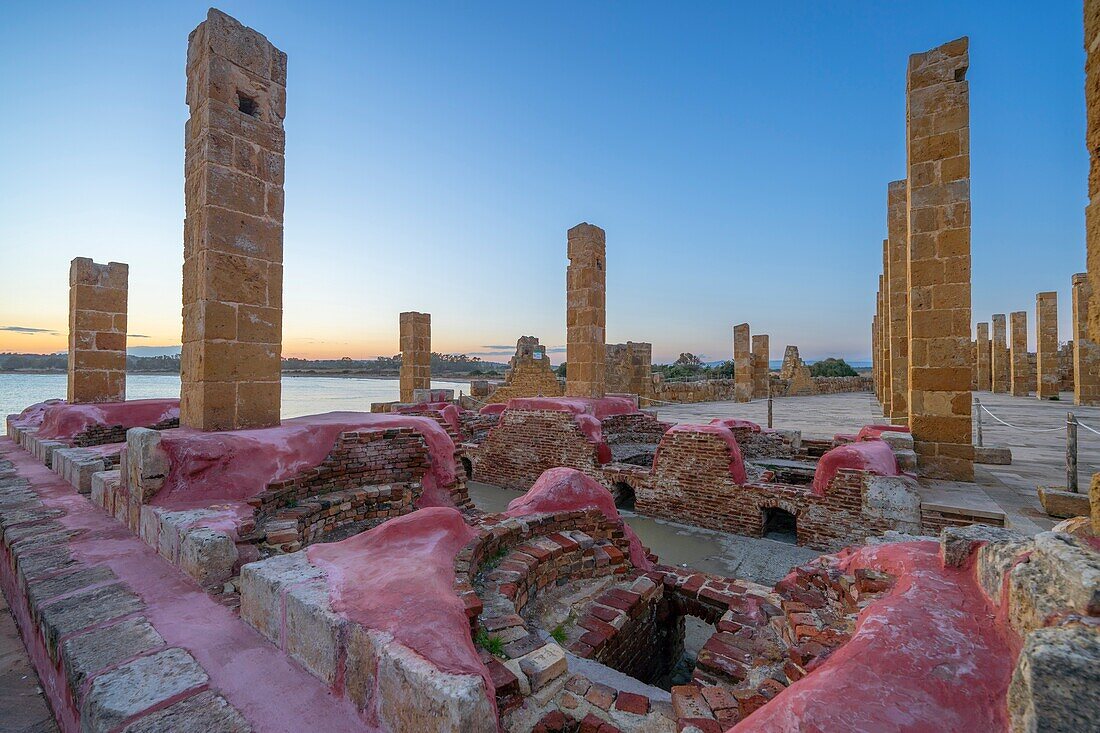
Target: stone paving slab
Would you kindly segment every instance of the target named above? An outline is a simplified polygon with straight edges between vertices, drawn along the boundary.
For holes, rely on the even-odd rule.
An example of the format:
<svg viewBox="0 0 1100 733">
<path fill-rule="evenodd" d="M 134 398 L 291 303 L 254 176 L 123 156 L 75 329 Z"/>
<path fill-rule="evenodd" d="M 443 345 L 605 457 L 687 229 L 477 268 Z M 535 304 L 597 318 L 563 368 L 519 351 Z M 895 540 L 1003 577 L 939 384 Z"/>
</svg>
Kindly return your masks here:
<svg viewBox="0 0 1100 733">
<path fill-rule="evenodd" d="M 0 729 L 6 733 L 54 733 L 58 730 L 43 694 L 39 681 L 24 647 L 4 596 L 0 593 Z"/>
</svg>

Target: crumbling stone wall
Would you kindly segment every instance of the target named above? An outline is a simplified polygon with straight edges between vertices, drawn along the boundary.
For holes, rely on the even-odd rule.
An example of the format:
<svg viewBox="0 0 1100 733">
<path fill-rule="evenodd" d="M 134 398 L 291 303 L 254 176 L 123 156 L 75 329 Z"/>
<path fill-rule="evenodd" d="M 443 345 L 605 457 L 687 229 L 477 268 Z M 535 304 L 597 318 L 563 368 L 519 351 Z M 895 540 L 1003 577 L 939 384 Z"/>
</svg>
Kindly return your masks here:
<svg viewBox="0 0 1100 733">
<path fill-rule="evenodd" d="M 567 304 L 567 373 L 566 392 L 567 396 L 599 398 L 605 395 L 606 360 L 605 355 L 605 295 L 606 283 L 605 234 L 603 229 L 583 222 L 568 231 Z"/>
<path fill-rule="evenodd" d="M 653 378 L 652 371 L 652 344 L 643 342 L 628 342 L 624 344 L 606 344 L 606 361 L 607 365 L 606 382 L 607 393 L 639 395 L 639 404 L 646 405 L 652 393 Z"/>
<path fill-rule="evenodd" d="M 1058 395 L 1060 386 L 1058 350 L 1057 292 L 1041 292 L 1036 295 L 1036 328 L 1037 334 L 1036 371 L 1036 394 L 1039 399 L 1049 399 Z"/>
<path fill-rule="evenodd" d="M 71 261 L 69 277 L 68 403 L 87 403 L 120 402 L 125 401 L 128 265 L 114 262 L 103 265 L 86 258 L 76 258 Z"/>
<path fill-rule="evenodd" d="M 971 388 L 974 366 L 971 358 L 969 88 L 965 77 L 969 63 L 967 38 L 961 38 L 910 58 L 907 75 L 907 175 L 909 242 L 909 423 L 914 437 L 920 473 L 931 477 L 973 481 L 973 448 L 971 442 Z"/>
<path fill-rule="evenodd" d="M 808 368 L 800 357 L 798 347 L 793 345 L 788 345 L 785 350 L 784 358 L 780 372 L 780 379 L 787 381 L 786 396 L 793 396 L 817 393 L 817 388 Z M 876 388 L 881 390 L 881 384 Z M 881 350 L 879 352 L 881 359 Z"/>
<path fill-rule="evenodd" d="M 422 389 L 430 390 L 431 376 L 431 333 L 430 314 L 415 312 L 402 312 L 399 317 L 401 357 L 401 364 L 399 374 L 400 401 L 406 403 L 414 402 L 414 390 Z"/>
<path fill-rule="evenodd" d="M 517 342 L 516 354 L 511 358 L 505 383 L 491 392 L 483 401 L 487 403 L 505 403 L 512 398 L 545 396 L 554 397 L 563 395 L 563 389 L 546 355 L 545 346 L 541 345 L 537 337 L 522 336 Z"/>
<path fill-rule="evenodd" d="M 79 447 L 86 447 L 125 442 L 128 427 L 121 425 L 93 425 L 78 433 L 72 438 L 72 445 Z M 179 419 L 175 416 L 144 427 L 156 430 L 165 430 L 179 427 Z"/>
<path fill-rule="evenodd" d="M 283 228 L 284 134 L 283 125 L 286 109 L 286 56 L 262 35 L 213 8 L 189 38 L 187 65 L 187 101 L 191 115 L 186 126 L 186 216 L 184 232 L 181 425 L 208 431 L 270 426 L 280 423 Z"/>
<path fill-rule="evenodd" d="M 980 391 L 991 391 L 991 343 L 989 337 L 989 322 L 977 323 L 977 336 L 975 348 L 976 352 L 975 388 Z"/>
</svg>

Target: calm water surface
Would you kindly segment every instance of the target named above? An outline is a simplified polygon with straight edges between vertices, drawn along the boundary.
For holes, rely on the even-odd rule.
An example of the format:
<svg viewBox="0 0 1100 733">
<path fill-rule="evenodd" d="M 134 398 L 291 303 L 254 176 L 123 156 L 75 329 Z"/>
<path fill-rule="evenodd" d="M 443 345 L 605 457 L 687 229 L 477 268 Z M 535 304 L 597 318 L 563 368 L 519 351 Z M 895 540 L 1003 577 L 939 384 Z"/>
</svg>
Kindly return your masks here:
<svg viewBox="0 0 1100 733">
<path fill-rule="evenodd" d="M 323 377 L 283 377 L 282 382 L 282 416 L 286 418 L 342 410 L 369 411 L 371 403 L 397 400 L 399 396 L 399 383 L 397 379 L 370 379 Z M 62 374 L 34 375 L 0 374 L 0 435 L 7 429 L 1 419 L 9 414 L 21 412 L 26 406 L 52 398 L 63 398 L 66 393 L 66 376 Z M 179 397 L 181 379 L 176 375 L 130 375 L 127 379 L 127 399 Z M 432 381 L 432 388 L 469 392 L 469 382 Z"/>
</svg>

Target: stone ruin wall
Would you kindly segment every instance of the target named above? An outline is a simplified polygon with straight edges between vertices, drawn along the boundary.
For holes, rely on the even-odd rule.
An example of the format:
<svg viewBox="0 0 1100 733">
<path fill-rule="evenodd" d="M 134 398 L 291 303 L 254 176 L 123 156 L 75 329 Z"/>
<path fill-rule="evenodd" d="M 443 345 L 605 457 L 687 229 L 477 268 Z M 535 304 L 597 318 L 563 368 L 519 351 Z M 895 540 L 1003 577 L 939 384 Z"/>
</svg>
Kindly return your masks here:
<svg viewBox="0 0 1100 733">
<path fill-rule="evenodd" d="M 431 382 L 431 314 L 415 312 L 404 312 L 399 315 L 401 363 L 399 372 L 400 402 L 409 403 L 414 402 L 414 391 L 419 390 L 430 390 Z"/>
<path fill-rule="evenodd" d="M 606 391 L 610 394 L 630 394 L 639 396 L 639 403 L 643 406 L 647 404 L 653 390 L 652 357 L 652 345 L 648 343 L 628 342 L 624 344 L 606 344 Z"/>
<path fill-rule="evenodd" d="M 504 403 L 513 398 L 546 396 L 547 397 L 561 397 L 564 390 L 545 352 L 545 347 L 540 344 L 537 337 L 522 336 L 517 342 L 517 351 L 511 359 L 504 384 L 495 388 L 482 398 L 472 390 L 472 394 L 485 404 Z"/>
<path fill-rule="evenodd" d="M 124 401 L 126 392 L 126 369 L 128 266 L 122 263 L 98 264 L 87 258 L 74 258 L 70 265 L 67 401 L 72 404 L 114 402 Z"/>
</svg>

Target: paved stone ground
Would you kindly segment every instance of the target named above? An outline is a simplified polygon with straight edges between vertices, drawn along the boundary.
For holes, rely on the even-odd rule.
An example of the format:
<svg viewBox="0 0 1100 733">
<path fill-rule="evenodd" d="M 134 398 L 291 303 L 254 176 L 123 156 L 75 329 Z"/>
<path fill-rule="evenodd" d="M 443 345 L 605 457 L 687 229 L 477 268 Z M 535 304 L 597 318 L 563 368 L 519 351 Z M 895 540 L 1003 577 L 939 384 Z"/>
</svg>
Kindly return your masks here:
<svg viewBox="0 0 1100 733">
<path fill-rule="evenodd" d="M 984 445 L 1011 448 L 1013 456 L 1013 465 L 978 465 L 976 485 L 942 482 L 927 482 L 928 491 L 965 503 L 991 501 L 1006 513 L 1012 526 L 1027 533 L 1035 533 L 1049 528 L 1056 522 L 1042 512 L 1036 493 L 1036 486 L 1065 486 L 1065 417 L 1069 410 L 1082 422 L 1100 431 L 1100 407 L 1081 407 L 1072 405 L 1072 393 L 1062 392 L 1059 401 L 1041 401 L 1036 398 L 979 392 L 975 395 L 992 412 L 1006 422 L 1029 430 L 1019 430 L 1002 425 L 987 415 L 982 415 Z M 806 437 L 827 438 L 836 433 L 855 433 L 862 425 L 883 420 L 881 407 L 869 392 L 804 397 L 778 398 L 773 399 L 774 427 L 801 429 Z M 658 414 L 662 420 L 679 423 L 706 422 L 715 417 L 741 417 L 766 425 L 767 415 L 766 399 L 749 403 L 719 402 L 657 406 Z M 1081 428 L 1079 432 L 1079 487 L 1086 492 L 1091 474 L 1100 470 L 1100 436 Z"/>
<path fill-rule="evenodd" d="M 0 733 L 54 733 L 58 730 L 48 707 L 4 596 L 0 593 Z"/>
</svg>

